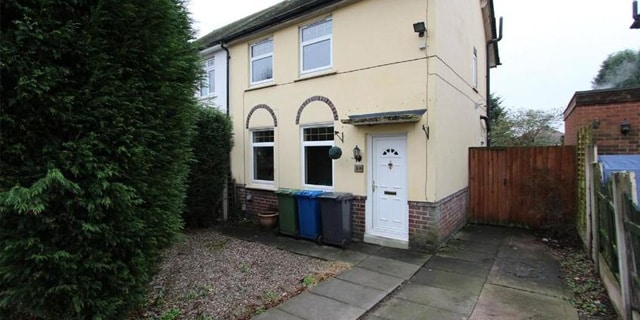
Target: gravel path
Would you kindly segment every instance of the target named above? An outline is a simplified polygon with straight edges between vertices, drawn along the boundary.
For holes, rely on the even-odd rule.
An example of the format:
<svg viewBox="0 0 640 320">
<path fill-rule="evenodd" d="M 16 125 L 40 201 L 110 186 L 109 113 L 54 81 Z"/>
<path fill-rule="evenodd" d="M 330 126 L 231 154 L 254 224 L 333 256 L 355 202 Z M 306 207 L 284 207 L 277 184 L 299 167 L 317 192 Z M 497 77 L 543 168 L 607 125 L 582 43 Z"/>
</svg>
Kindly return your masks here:
<svg viewBox="0 0 640 320">
<path fill-rule="evenodd" d="M 243 241 L 223 235 L 211 229 L 187 233 L 185 241 L 176 245 L 168 251 L 157 275 L 152 282 L 149 306 L 139 319 L 199 319 L 249 319 L 257 312 L 262 311 L 304 291 L 309 286 L 349 268 L 347 264 L 336 262 L 329 262 L 295 254 L 258 243 Z"/>
</svg>

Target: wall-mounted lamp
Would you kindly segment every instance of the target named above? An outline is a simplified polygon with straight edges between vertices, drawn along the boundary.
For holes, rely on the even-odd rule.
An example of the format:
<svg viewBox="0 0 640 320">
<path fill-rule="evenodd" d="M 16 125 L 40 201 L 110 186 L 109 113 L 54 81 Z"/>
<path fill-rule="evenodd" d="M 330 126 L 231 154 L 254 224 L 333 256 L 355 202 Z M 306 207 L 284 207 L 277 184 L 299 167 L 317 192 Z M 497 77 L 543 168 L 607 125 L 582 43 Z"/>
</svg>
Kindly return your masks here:
<svg viewBox="0 0 640 320">
<path fill-rule="evenodd" d="M 353 150 L 353 156 L 356 162 L 360 162 L 362 159 L 362 157 L 360 148 L 356 145 Z"/>
<path fill-rule="evenodd" d="M 640 29 L 640 16 L 638 13 L 638 9 L 637 0 L 634 0 L 632 3 L 632 16 L 634 21 L 630 27 L 632 29 Z"/>
<path fill-rule="evenodd" d="M 629 123 L 626 118 L 620 125 L 620 131 L 623 135 L 627 135 L 630 131 L 630 123 Z"/>
<path fill-rule="evenodd" d="M 591 125 L 593 130 L 594 129 L 598 129 L 600 126 L 600 120 L 598 119 L 593 119 Z"/>
<path fill-rule="evenodd" d="M 419 37 L 424 37 L 427 30 L 424 22 L 416 22 L 418 23 L 414 23 L 413 26 L 414 32 L 418 33 Z"/>
</svg>

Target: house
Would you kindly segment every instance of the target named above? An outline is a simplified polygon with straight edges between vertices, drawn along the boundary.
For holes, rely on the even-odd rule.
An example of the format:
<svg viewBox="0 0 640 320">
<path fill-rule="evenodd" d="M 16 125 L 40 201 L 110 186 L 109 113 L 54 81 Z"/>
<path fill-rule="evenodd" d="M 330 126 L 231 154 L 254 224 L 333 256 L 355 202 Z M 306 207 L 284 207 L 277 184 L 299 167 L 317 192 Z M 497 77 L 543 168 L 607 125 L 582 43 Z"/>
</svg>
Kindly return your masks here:
<svg viewBox="0 0 640 320">
<path fill-rule="evenodd" d="M 235 145 L 232 152 L 232 174 L 247 213 L 258 213 L 278 203 L 274 191 L 280 188 L 310 189 L 352 193 L 355 197 L 352 207 L 354 239 L 401 248 L 435 246 L 445 240 L 466 222 L 468 201 L 468 147 L 486 145 L 486 82 L 488 69 L 499 64 L 497 45 L 487 43 L 497 37 L 492 0 L 401 0 L 287 0 L 214 31 L 199 39 L 204 53 L 228 50 L 229 110 L 234 126 Z M 342 157 L 334 160 L 327 155 L 334 145 L 343 151 Z M 220 59 L 216 55 L 215 68 Z"/>
<path fill-rule="evenodd" d="M 228 58 L 229 56 L 223 42 L 210 46 L 205 49 L 200 51 L 200 56 L 202 60 L 203 77 L 199 89 L 196 93 L 198 100 L 204 104 L 215 107 L 224 112 L 229 113 L 228 96 Z"/>
<path fill-rule="evenodd" d="M 591 129 L 592 142 L 597 146 L 598 155 L 640 154 L 640 133 L 639 129 L 640 123 L 640 88 L 628 88 L 626 89 L 611 89 L 580 91 L 575 93 L 564 112 L 565 130 L 565 145 L 578 145 L 578 129 L 586 127 Z"/>
</svg>

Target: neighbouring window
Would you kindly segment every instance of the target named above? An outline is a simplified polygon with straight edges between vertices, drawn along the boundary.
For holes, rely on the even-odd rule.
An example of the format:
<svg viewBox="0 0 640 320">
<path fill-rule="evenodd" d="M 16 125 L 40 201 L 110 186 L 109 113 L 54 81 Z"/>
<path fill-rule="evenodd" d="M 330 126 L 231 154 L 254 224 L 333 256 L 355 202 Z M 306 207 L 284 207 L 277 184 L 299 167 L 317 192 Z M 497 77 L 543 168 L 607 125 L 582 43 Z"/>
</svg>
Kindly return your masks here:
<svg viewBox="0 0 640 320">
<path fill-rule="evenodd" d="M 253 131 L 252 134 L 252 148 L 253 180 L 257 182 L 266 182 L 270 183 L 274 181 L 274 129 L 267 130 Z"/>
<path fill-rule="evenodd" d="M 273 79 L 273 39 L 269 39 L 253 44 L 250 48 L 251 84 L 259 83 L 271 80 Z"/>
<path fill-rule="evenodd" d="M 200 96 L 204 97 L 206 96 L 213 95 L 215 91 L 215 60 L 212 58 L 203 61 L 204 78 L 202 80 L 200 88 Z"/>
<path fill-rule="evenodd" d="M 332 20 L 328 19 L 300 28 L 301 46 L 301 72 L 305 73 L 332 67 Z"/>
<path fill-rule="evenodd" d="M 478 84 L 478 64 L 477 51 L 475 47 L 473 48 L 472 67 L 472 83 L 474 88 L 477 88 Z"/>
<path fill-rule="evenodd" d="M 334 144 L 334 126 L 329 127 L 312 127 L 303 129 L 303 153 L 304 175 L 304 184 L 308 185 L 323 186 L 333 186 L 333 164 L 332 160 L 329 156 L 329 150 Z"/>
</svg>

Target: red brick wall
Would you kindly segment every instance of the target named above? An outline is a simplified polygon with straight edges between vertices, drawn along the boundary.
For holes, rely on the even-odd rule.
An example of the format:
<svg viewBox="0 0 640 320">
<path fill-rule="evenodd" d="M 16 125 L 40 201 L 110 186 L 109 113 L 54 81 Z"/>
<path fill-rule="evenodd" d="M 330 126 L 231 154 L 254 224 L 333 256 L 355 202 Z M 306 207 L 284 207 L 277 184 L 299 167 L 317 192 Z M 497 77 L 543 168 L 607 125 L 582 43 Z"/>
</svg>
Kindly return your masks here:
<svg viewBox="0 0 640 320">
<path fill-rule="evenodd" d="M 244 190 L 245 196 L 244 196 L 246 207 L 246 212 L 250 215 L 254 215 L 260 212 L 266 212 L 272 210 L 277 210 L 278 206 L 277 198 L 276 194 L 272 191 L 261 190 L 257 189 L 248 189 L 248 188 Z"/>
<path fill-rule="evenodd" d="M 440 210 L 439 239 L 440 242 L 446 241 L 453 233 L 457 231 L 466 223 L 468 215 L 468 189 L 464 189 L 446 198 L 441 201 Z"/>
<path fill-rule="evenodd" d="M 352 239 L 362 241 L 364 236 L 365 230 L 365 208 L 366 196 L 355 196 L 352 202 L 351 210 L 352 216 Z"/>
<path fill-rule="evenodd" d="M 565 144 L 574 146 L 577 142 L 577 133 L 578 129 L 584 126 L 592 126 L 593 121 L 596 120 L 600 123 L 596 129 L 592 127 L 593 141 L 598 145 L 598 154 L 627 154 L 640 153 L 640 102 L 631 102 L 618 104 L 583 106 L 576 107 L 570 115 L 565 119 Z M 628 135 L 623 135 L 620 131 L 620 125 L 625 119 L 631 124 L 631 130 Z"/>
<path fill-rule="evenodd" d="M 627 154 L 640 153 L 640 88 L 630 88 L 628 89 L 612 89 L 583 91 L 575 93 L 564 113 L 565 127 L 565 145 L 576 145 L 578 132 L 581 127 L 591 127 L 593 140 L 597 146 L 599 154 Z M 627 120 L 630 124 L 631 130 L 626 136 L 620 132 L 620 124 Z"/>
<path fill-rule="evenodd" d="M 466 223 L 468 215 L 468 188 L 465 188 L 437 202 L 423 202 L 409 201 L 409 244 L 411 248 L 420 249 L 432 249 L 437 247 L 449 238 Z"/>
</svg>

